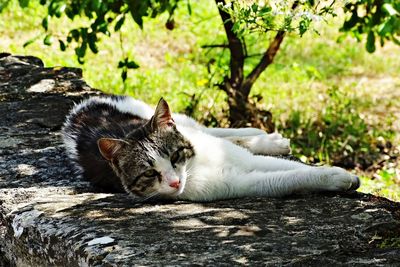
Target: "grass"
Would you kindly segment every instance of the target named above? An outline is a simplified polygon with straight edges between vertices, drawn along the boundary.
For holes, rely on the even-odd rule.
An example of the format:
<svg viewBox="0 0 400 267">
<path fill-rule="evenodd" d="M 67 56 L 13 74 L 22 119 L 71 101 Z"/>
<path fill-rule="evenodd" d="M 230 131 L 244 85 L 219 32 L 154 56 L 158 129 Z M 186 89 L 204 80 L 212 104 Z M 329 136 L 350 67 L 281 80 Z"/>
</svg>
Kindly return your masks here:
<svg viewBox="0 0 400 267">
<path fill-rule="evenodd" d="M 357 158 L 359 162 L 373 154 L 369 169 L 353 166 L 354 171 L 362 177 L 363 184 L 360 190 L 384 196 L 400 201 L 400 167 L 398 154 L 400 150 L 400 76 L 400 48 L 389 44 L 372 54 L 366 52 L 363 44 L 345 38 L 340 44 L 336 41 L 340 35 L 337 30 L 341 22 L 338 18 L 318 26 L 320 35 L 309 33 L 300 38 L 294 34 L 286 37 L 275 61 L 261 76 L 252 90 L 252 94 L 261 98 L 259 105 L 273 113 L 278 129 L 293 139 L 293 146 L 295 154 L 310 162 L 335 162 L 335 156 L 345 158 L 347 154 Z M 223 116 L 226 112 L 225 95 L 221 92 L 210 88 L 211 75 L 207 70 L 207 63 L 213 58 L 212 70 L 217 65 L 226 65 L 228 52 L 221 49 L 201 49 L 204 44 L 220 44 L 224 42 L 223 28 L 213 1 L 192 1 L 193 14 L 189 16 L 185 8 L 179 9 L 175 19 L 177 24 L 173 31 L 167 31 L 164 25 L 166 17 L 145 21 L 145 30 L 141 31 L 129 18 L 121 33 L 102 37 L 99 54 L 88 54 L 83 65 L 78 64 L 72 47 L 61 53 L 56 42 L 49 47 L 43 44 L 44 33 L 40 25 L 46 10 L 38 5 L 22 11 L 14 0 L 0 16 L 0 50 L 17 54 L 33 55 L 42 59 L 47 66 L 71 66 L 83 68 L 84 78 L 91 86 L 110 93 L 128 94 L 154 104 L 163 95 L 175 111 L 184 111 L 192 102 L 193 95 L 201 97 L 194 116 L 202 121 L 213 116 L 215 121 L 224 126 Z M 70 26 L 87 25 L 84 20 L 69 21 L 65 18 L 50 20 L 50 30 L 56 38 L 64 38 Z M 142 66 L 137 70 L 131 71 L 125 84 L 121 81 L 117 63 L 124 55 L 128 55 Z M 37 36 L 41 37 L 36 42 L 24 48 L 25 42 Z M 225 70 L 219 70 L 211 80 L 215 82 Z M 266 45 L 264 39 L 256 41 L 258 46 Z"/>
</svg>

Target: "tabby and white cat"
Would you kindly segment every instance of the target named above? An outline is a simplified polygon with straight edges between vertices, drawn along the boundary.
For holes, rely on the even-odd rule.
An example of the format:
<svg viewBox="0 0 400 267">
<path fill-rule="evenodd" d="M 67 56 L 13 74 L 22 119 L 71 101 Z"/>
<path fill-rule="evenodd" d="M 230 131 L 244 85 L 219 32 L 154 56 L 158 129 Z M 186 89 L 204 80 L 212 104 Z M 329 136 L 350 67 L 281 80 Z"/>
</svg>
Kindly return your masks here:
<svg viewBox="0 0 400 267">
<path fill-rule="evenodd" d="M 289 154 L 289 141 L 278 134 L 267 134 L 261 130 L 253 128 L 229 129 L 204 127 L 185 115 L 171 113 L 166 101 L 160 100 L 155 111 L 146 104 L 130 97 L 111 96 L 107 97 L 93 97 L 74 107 L 67 119 L 62 132 L 64 141 L 68 154 L 85 178 L 89 179 L 94 185 L 107 192 L 125 192 L 146 198 L 155 197 L 203 201 L 254 196 L 278 197 L 296 192 L 356 190 L 361 183 L 357 177 L 338 167 L 314 167 L 299 162 L 265 155 Z"/>
</svg>

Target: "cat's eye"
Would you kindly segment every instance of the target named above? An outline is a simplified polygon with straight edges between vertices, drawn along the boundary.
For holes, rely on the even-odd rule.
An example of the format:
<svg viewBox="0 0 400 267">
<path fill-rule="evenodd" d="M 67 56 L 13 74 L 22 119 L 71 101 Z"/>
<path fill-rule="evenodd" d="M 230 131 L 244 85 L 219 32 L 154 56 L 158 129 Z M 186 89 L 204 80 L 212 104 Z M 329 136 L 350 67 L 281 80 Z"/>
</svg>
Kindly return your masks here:
<svg viewBox="0 0 400 267">
<path fill-rule="evenodd" d="M 179 150 L 178 150 L 171 155 L 170 160 L 172 165 L 175 165 L 180 159 L 183 155 L 183 150 L 181 149 Z"/>
<path fill-rule="evenodd" d="M 158 172 L 153 169 L 151 169 L 146 171 L 142 174 L 147 177 L 152 177 L 158 175 Z"/>
</svg>

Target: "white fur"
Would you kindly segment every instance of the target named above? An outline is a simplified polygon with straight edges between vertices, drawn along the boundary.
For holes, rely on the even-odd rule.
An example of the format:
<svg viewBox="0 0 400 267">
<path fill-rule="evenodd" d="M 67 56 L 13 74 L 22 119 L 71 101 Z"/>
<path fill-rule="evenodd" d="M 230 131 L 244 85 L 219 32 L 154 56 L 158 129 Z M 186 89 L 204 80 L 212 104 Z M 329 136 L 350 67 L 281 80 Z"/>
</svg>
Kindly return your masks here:
<svg viewBox="0 0 400 267">
<path fill-rule="evenodd" d="M 144 119 L 150 119 L 153 114 L 154 114 L 154 110 L 149 106 L 143 102 L 135 99 L 131 97 L 124 97 L 120 99 L 115 99 L 108 97 L 92 97 L 88 99 L 83 101 L 79 104 L 74 107 L 71 114 L 75 114 L 81 109 L 94 103 L 105 103 L 115 107 L 122 112 L 131 113 Z"/>
</svg>

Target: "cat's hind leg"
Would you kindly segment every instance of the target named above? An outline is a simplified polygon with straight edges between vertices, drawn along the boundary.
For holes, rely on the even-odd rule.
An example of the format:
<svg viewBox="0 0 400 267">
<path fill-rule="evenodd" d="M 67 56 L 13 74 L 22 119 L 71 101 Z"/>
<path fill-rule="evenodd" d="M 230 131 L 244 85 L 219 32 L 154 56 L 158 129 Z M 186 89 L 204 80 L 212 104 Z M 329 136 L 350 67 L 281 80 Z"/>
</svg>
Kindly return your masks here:
<svg viewBox="0 0 400 267">
<path fill-rule="evenodd" d="M 173 113 L 173 117 L 177 125 L 187 127 L 193 128 L 212 136 L 226 139 L 235 144 L 245 148 L 254 154 L 267 155 L 285 155 L 290 153 L 290 140 L 282 137 L 282 135 L 278 133 L 274 133 L 268 134 L 264 131 L 260 129 L 248 127 L 249 128 L 209 128 L 205 127 L 186 115 Z"/>
<path fill-rule="evenodd" d="M 235 144 L 248 149 L 251 153 L 261 155 L 286 155 L 291 152 L 290 145 L 290 140 L 282 137 L 279 133 L 273 133 L 271 134 L 265 134 L 249 136 L 228 136 L 223 138 Z"/>
<path fill-rule="evenodd" d="M 262 135 L 267 133 L 261 129 L 248 127 L 249 128 L 209 128 L 203 127 L 202 131 L 210 135 L 217 137 L 223 137 L 221 138 L 236 136 L 243 136 L 241 137 L 247 136 Z"/>
</svg>

